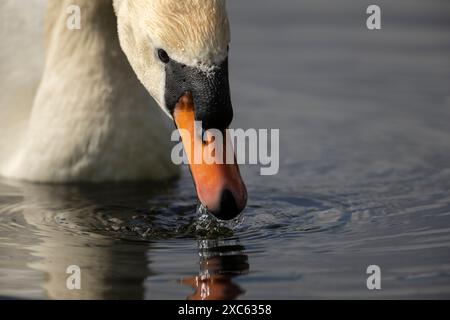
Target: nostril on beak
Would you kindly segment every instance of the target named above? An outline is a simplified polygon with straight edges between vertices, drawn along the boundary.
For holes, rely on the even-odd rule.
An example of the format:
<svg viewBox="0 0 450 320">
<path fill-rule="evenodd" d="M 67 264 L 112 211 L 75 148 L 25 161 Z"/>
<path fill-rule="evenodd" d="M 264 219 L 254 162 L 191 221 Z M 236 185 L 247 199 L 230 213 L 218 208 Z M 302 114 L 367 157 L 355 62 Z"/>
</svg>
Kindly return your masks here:
<svg viewBox="0 0 450 320">
<path fill-rule="evenodd" d="M 215 217 L 221 220 L 230 220 L 235 218 L 239 215 L 242 210 L 239 210 L 237 206 L 236 201 L 233 195 L 230 191 L 226 189 L 222 193 L 220 204 L 220 207 L 218 211 L 212 212 Z"/>
</svg>

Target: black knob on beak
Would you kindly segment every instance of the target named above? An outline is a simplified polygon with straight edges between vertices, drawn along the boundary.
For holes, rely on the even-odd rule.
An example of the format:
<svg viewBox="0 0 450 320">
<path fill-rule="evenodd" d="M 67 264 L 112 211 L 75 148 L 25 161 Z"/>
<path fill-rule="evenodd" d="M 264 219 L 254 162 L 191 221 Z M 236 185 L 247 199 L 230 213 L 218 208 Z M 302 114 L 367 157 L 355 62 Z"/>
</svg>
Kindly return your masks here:
<svg viewBox="0 0 450 320">
<path fill-rule="evenodd" d="M 233 117 L 233 110 L 231 102 L 229 81 L 228 64 L 228 58 L 224 62 L 217 66 L 212 66 L 208 68 L 187 66 L 179 63 L 173 60 L 166 64 L 166 89 L 165 98 L 167 107 L 171 113 L 182 95 L 188 92 L 192 93 L 195 107 L 195 117 L 196 121 L 202 121 L 203 129 L 207 130 L 212 128 L 222 130 L 228 128 L 232 121 Z"/>
</svg>

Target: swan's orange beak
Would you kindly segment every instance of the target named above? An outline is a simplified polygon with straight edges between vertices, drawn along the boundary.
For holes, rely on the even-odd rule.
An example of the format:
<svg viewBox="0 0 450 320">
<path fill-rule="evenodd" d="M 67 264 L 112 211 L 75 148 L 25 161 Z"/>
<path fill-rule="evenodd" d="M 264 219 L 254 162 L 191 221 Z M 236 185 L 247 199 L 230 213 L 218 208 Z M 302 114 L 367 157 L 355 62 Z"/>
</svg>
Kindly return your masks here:
<svg viewBox="0 0 450 320">
<path fill-rule="evenodd" d="M 202 161 L 194 161 L 195 147 L 201 148 L 201 155 L 207 146 L 211 147 L 217 141 L 209 141 L 204 144 L 201 133 L 195 132 L 195 108 L 192 94 L 186 92 L 179 100 L 174 109 L 173 114 L 175 123 L 180 132 L 181 137 L 188 160 L 199 200 L 213 215 L 222 220 L 229 220 L 235 218 L 245 208 L 247 201 L 247 191 L 240 174 L 239 168 L 235 160 L 233 164 L 219 163 L 214 163 Z M 226 159 L 227 152 L 233 152 L 233 159 L 235 159 L 233 150 L 231 146 L 226 145 L 226 139 L 224 136 L 222 145 L 215 145 L 215 150 L 223 149 L 223 158 Z"/>
</svg>

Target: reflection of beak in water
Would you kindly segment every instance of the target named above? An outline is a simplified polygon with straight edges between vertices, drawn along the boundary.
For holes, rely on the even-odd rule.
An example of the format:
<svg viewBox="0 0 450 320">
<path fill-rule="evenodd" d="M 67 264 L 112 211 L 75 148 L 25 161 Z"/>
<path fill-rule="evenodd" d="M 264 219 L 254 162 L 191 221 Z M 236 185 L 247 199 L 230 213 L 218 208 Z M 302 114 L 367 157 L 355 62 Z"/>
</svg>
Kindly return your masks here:
<svg viewBox="0 0 450 320">
<path fill-rule="evenodd" d="M 242 274 L 246 274 L 249 269 L 248 257 L 242 253 L 245 248 L 234 241 L 234 243 L 217 241 L 204 240 L 200 242 L 200 272 L 198 276 L 183 279 L 182 283 L 192 287 L 196 290 L 192 295 L 188 297 L 188 300 L 233 300 L 237 298 L 245 292 L 239 285 L 233 282 L 233 278 Z"/>
</svg>

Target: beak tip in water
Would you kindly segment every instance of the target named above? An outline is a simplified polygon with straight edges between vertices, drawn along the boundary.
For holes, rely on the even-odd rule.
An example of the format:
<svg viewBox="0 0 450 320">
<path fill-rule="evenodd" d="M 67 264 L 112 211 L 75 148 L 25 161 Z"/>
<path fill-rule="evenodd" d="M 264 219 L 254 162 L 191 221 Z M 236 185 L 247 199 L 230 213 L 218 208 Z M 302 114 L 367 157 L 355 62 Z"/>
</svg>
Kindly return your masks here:
<svg viewBox="0 0 450 320">
<path fill-rule="evenodd" d="M 203 141 L 196 132 L 195 119 L 195 108 L 192 93 L 187 93 L 181 97 L 175 107 L 173 115 L 175 123 L 180 133 L 188 160 L 199 200 L 202 204 L 212 215 L 221 220 L 231 220 L 235 218 L 243 211 L 246 206 L 247 200 L 247 191 L 236 162 L 231 164 L 224 164 L 223 162 L 211 163 L 196 163 L 195 158 L 196 151 L 195 148 L 199 146 L 200 155 L 204 154 L 203 145 Z M 216 149 L 222 150 L 225 155 L 229 152 L 226 145 L 214 145 Z"/>
<path fill-rule="evenodd" d="M 222 193 L 220 200 L 220 204 L 218 209 L 210 211 L 217 218 L 221 220 L 231 220 L 235 218 L 242 212 L 245 207 L 245 205 L 238 206 L 236 200 L 231 191 L 225 189 Z"/>
</svg>

